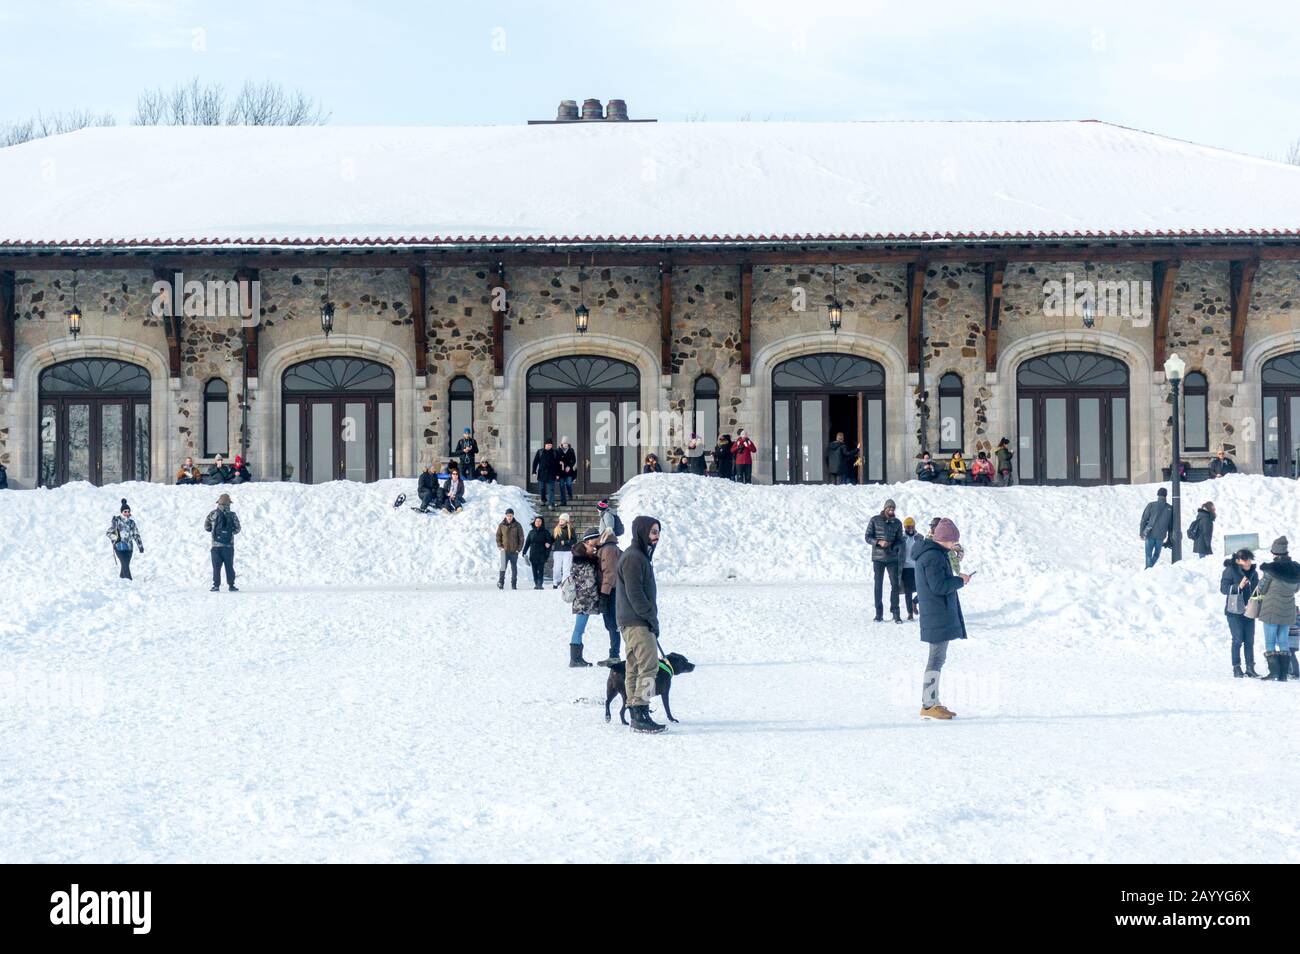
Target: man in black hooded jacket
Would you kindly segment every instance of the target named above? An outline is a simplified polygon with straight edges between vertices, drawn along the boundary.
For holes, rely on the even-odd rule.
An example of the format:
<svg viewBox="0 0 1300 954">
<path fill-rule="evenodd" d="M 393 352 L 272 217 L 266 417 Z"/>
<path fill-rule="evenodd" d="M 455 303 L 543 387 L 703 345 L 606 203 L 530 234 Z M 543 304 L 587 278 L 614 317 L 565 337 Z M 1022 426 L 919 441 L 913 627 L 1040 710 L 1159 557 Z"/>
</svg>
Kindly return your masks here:
<svg viewBox="0 0 1300 954">
<path fill-rule="evenodd" d="M 895 501 L 887 498 L 881 512 L 870 519 L 865 534 L 865 541 L 871 547 L 874 578 L 874 594 L 875 622 L 883 622 L 883 578 L 887 574 L 890 581 L 890 608 L 893 621 L 901 624 L 899 603 L 900 577 L 904 532 L 903 526 L 896 516 Z"/>
<path fill-rule="evenodd" d="M 624 641 L 626 658 L 625 673 L 627 704 L 633 732 L 662 732 L 666 726 L 652 721 L 649 716 L 649 701 L 655 691 L 656 674 L 659 662 L 658 641 L 657 589 L 652 564 L 653 553 L 659 539 L 660 525 L 655 518 L 643 515 L 635 517 L 632 527 L 632 544 L 620 557 L 616 573 L 616 620 Z"/>
</svg>

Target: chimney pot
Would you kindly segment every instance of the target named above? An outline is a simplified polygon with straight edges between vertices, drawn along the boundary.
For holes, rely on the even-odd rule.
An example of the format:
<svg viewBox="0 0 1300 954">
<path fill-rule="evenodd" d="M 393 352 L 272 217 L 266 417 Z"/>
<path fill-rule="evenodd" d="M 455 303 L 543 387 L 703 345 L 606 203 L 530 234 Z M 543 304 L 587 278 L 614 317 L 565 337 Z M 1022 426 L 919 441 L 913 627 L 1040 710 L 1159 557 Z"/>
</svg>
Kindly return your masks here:
<svg viewBox="0 0 1300 954">
<path fill-rule="evenodd" d="M 611 99 L 608 103 L 606 110 L 606 119 L 610 121 L 628 121 L 628 115 L 625 101 L 620 99 Z"/>
<path fill-rule="evenodd" d="M 586 99 L 583 104 L 581 117 L 583 121 L 599 121 L 603 119 L 603 110 L 601 102 L 597 99 Z"/>
<path fill-rule="evenodd" d="M 557 112 L 557 121 L 561 122 L 572 121 L 577 121 L 579 117 L 579 111 L 575 100 L 564 100 L 560 102 Z"/>
</svg>

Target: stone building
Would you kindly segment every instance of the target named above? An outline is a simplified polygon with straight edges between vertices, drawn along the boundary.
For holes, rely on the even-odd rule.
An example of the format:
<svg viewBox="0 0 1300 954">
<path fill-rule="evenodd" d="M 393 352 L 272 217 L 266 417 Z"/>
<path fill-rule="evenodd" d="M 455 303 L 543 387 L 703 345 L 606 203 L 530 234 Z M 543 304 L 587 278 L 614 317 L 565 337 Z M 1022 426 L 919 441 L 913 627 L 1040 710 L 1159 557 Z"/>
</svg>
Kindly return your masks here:
<svg viewBox="0 0 1300 954">
<path fill-rule="evenodd" d="M 410 476 L 427 460 L 445 460 L 465 426 L 505 481 L 525 483 L 542 438 L 567 436 L 580 452 L 579 490 L 615 491 L 652 451 L 664 460 L 696 430 L 709 441 L 744 427 L 758 445 L 756 481 L 823 482 L 826 446 L 838 431 L 861 446 L 860 481 L 907 480 L 919 452 L 977 454 L 1011 438 L 1021 482 L 1085 484 L 1159 480 L 1172 457 L 1172 405 L 1164 361 L 1175 352 L 1186 365 L 1182 447 L 1194 467 L 1225 446 L 1244 471 L 1297 476 L 1300 447 L 1300 169 L 1100 123 L 637 124 L 596 106 L 584 120 L 510 128 L 116 128 L 88 130 L 0 150 L 0 458 L 14 487 L 172 477 L 181 459 L 245 452 L 258 479 L 322 481 Z"/>
</svg>

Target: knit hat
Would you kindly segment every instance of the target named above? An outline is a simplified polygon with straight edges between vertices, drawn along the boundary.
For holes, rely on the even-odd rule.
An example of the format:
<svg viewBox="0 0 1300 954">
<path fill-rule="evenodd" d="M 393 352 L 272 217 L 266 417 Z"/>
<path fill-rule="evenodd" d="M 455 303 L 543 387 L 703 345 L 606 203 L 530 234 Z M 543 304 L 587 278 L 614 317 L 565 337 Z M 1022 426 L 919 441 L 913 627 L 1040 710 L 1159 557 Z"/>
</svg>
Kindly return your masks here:
<svg viewBox="0 0 1300 954">
<path fill-rule="evenodd" d="M 560 514 L 559 521 L 562 522 L 567 523 L 571 522 L 571 518 L 569 513 L 564 512 Z"/>
<path fill-rule="evenodd" d="M 470 427 L 466 427 L 463 429 L 463 433 L 468 435 L 472 433 L 471 429 Z"/>
<path fill-rule="evenodd" d="M 609 505 L 608 501 L 603 499 L 597 502 L 597 509 L 602 510 L 602 511 L 608 509 Z"/>
<path fill-rule="evenodd" d="M 598 540 L 601 534 L 598 528 L 588 528 L 583 534 L 581 538 L 581 542 L 585 542 L 591 540 Z"/>
<path fill-rule="evenodd" d="M 243 462 L 242 456 L 236 455 L 234 459 L 235 464 L 238 465 Z"/>
<path fill-rule="evenodd" d="M 508 515 L 514 515 L 514 512 L 512 508 L 509 508 L 504 512 Z"/>
<path fill-rule="evenodd" d="M 886 499 L 882 509 L 896 508 L 895 500 L 891 499 Z"/>
<path fill-rule="evenodd" d="M 1167 489 L 1162 487 L 1158 490 L 1157 495 L 1160 497 L 1167 497 L 1168 493 Z"/>
<path fill-rule="evenodd" d="M 915 522 L 914 518 L 910 517 L 905 518 L 903 522 L 904 527 L 915 527 Z"/>
<path fill-rule="evenodd" d="M 130 510 L 129 504 L 125 498 L 121 498 L 119 512 L 125 512 Z"/>
<path fill-rule="evenodd" d="M 956 525 L 950 519 L 942 518 L 934 529 L 932 537 L 935 541 L 941 543 L 957 543 L 960 539 L 960 533 Z"/>
<path fill-rule="evenodd" d="M 1275 556 L 1288 556 L 1288 540 L 1286 536 L 1281 536 L 1274 540 L 1270 548 L 1271 554 Z"/>
<path fill-rule="evenodd" d="M 228 493 L 221 494 L 217 500 L 217 504 L 227 506 L 231 504 L 231 499 Z"/>
</svg>

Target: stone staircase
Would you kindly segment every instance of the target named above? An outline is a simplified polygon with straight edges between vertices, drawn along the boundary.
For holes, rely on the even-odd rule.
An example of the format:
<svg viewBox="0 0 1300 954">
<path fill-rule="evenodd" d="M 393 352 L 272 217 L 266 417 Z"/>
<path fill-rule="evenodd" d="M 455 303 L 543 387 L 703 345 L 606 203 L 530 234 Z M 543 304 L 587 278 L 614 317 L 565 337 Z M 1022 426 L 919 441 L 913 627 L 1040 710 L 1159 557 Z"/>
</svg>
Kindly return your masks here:
<svg viewBox="0 0 1300 954">
<path fill-rule="evenodd" d="M 547 528 L 553 531 L 561 513 L 569 513 L 576 539 L 580 538 L 585 531 L 598 526 L 600 513 L 596 506 L 598 501 L 608 496 L 610 503 L 610 509 L 616 512 L 618 508 L 617 496 L 613 494 L 576 494 L 570 497 L 568 503 L 561 507 L 558 503 L 554 509 L 542 505 L 540 495 L 528 491 L 527 495 L 534 511 L 545 518 Z M 547 585 L 551 583 L 552 561 L 548 558 L 545 570 Z M 521 575 L 526 572 L 525 567 L 521 566 Z M 525 523 L 525 534 L 529 525 Z"/>
</svg>

